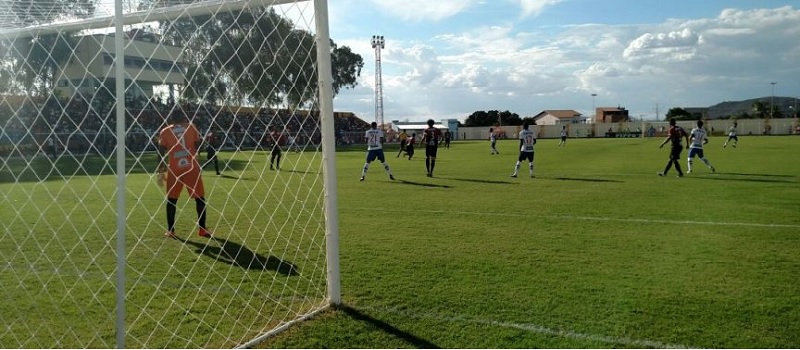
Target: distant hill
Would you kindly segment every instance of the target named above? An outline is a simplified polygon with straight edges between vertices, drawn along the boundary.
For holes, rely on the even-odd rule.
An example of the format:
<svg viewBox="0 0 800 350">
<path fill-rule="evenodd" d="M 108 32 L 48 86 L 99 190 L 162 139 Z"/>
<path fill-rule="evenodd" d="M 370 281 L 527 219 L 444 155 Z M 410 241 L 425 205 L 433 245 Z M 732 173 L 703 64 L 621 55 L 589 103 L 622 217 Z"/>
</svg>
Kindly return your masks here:
<svg viewBox="0 0 800 350">
<path fill-rule="evenodd" d="M 726 101 L 707 107 L 707 118 L 710 119 L 727 118 L 729 116 L 736 116 L 744 113 L 753 114 L 754 112 L 752 107 L 755 102 L 759 101 L 769 108 L 770 105 L 773 100 L 771 96 L 763 97 L 739 101 Z M 786 118 L 793 115 L 796 102 L 795 97 L 784 97 L 774 96 L 774 103 Z"/>
</svg>

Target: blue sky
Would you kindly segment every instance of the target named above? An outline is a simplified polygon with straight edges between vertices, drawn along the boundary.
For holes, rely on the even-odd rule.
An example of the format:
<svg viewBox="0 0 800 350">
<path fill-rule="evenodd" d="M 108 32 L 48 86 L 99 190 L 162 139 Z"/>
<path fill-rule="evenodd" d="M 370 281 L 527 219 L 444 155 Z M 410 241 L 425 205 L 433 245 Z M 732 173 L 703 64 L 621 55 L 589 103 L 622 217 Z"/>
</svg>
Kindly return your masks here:
<svg viewBox="0 0 800 350">
<path fill-rule="evenodd" d="M 329 0 L 331 38 L 338 44 L 348 46 L 363 57 L 365 64 L 358 87 L 340 92 L 334 103 L 337 110 L 352 111 L 368 122 L 374 120 L 375 54 L 369 43 L 372 35 L 384 35 L 387 47 L 382 51 L 382 75 L 384 95 L 384 120 L 419 121 L 427 119 L 456 118 L 462 120 L 476 110 L 509 110 L 523 116 L 532 116 L 545 109 L 572 109 L 591 116 L 594 92 L 596 106 L 622 106 L 628 108 L 632 116 L 655 119 L 657 105 L 661 118 L 671 107 L 704 107 L 724 101 L 770 96 L 774 85 L 776 96 L 799 96 L 800 90 L 800 1 L 759 0 L 707 1 L 691 0 L 395 0 Z"/>
</svg>

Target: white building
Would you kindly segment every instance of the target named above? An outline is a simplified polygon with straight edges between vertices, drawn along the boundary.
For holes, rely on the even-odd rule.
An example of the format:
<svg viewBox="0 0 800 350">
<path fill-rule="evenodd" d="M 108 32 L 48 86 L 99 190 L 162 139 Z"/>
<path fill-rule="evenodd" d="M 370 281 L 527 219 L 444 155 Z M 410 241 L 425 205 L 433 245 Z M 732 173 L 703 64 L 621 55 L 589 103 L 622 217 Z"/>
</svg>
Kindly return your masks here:
<svg viewBox="0 0 800 350">
<path fill-rule="evenodd" d="M 533 117 L 533 118 L 537 125 L 555 125 L 578 124 L 586 123 L 588 118 L 582 116 L 582 114 L 573 110 L 544 110 Z"/>
<path fill-rule="evenodd" d="M 149 99 L 154 95 L 154 87 L 159 86 L 169 87 L 170 95 L 174 94 L 174 85 L 186 85 L 186 68 L 182 56 L 183 52 L 182 48 L 160 44 L 156 35 L 136 30 L 126 33 L 124 65 L 126 76 L 135 79 L 135 85 L 128 79 L 126 86 L 126 97 Z M 115 69 L 113 65 L 115 53 L 114 34 L 97 34 L 80 37 L 76 48 L 64 68 L 56 73 L 56 91 L 62 96 L 71 96 L 77 92 L 86 96 L 107 93 L 98 89 L 106 90 L 108 94 L 113 95 L 115 88 Z"/>
</svg>

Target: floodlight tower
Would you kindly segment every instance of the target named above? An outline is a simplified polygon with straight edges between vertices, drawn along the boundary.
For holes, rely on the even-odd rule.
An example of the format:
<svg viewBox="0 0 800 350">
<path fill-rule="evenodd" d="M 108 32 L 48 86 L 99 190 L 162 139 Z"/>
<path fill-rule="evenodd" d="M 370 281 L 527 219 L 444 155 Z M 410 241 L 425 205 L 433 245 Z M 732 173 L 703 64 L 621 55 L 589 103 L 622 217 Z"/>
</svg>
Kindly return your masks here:
<svg viewBox="0 0 800 350">
<path fill-rule="evenodd" d="M 385 46 L 385 41 L 383 36 L 373 35 L 371 41 L 372 48 L 375 49 L 375 121 L 380 127 L 382 130 L 384 127 L 383 105 L 382 86 L 381 57 L 381 51 Z"/>
<path fill-rule="evenodd" d="M 775 85 L 778 83 L 776 82 L 770 82 L 770 83 L 772 87 L 771 97 L 770 110 L 770 118 L 772 118 L 774 117 L 773 112 L 774 114 L 774 105 L 775 89 Z"/>
</svg>

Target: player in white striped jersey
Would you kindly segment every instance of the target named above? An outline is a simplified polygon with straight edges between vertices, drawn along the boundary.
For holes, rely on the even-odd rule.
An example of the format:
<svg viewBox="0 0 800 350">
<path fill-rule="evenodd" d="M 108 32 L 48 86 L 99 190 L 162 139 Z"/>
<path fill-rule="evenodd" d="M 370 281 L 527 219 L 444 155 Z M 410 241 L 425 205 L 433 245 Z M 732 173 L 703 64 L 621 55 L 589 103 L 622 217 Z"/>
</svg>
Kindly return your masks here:
<svg viewBox="0 0 800 350">
<path fill-rule="evenodd" d="M 519 134 L 520 144 L 520 151 L 518 160 L 515 165 L 514 171 L 511 177 L 517 177 L 518 172 L 522 161 L 526 159 L 529 161 L 529 167 L 530 177 L 534 178 L 534 165 L 533 161 L 534 157 L 534 146 L 536 143 L 536 138 L 535 134 L 531 129 L 530 131 L 528 122 L 525 122 L 522 129 Z"/>
<path fill-rule="evenodd" d="M 491 155 L 498 154 L 500 152 L 496 149 L 497 135 L 492 127 L 489 130 L 489 138 L 491 146 Z"/>
<path fill-rule="evenodd" d="M 560 132 L 561 141 L 560 142 L 558 145 L 560 147 L 565 145 L 568 133 L 566 129 L 566 126 L 562 126 L 562 130 Z"/>
<path fill-rule="evenodd" d="M 382 143 L 384 136 L 383 131 L 379 130 L 376 122 L 371 122 L 371 129 L 367 130 L 365 134 L 368 147 L 368 151 L 366 161 L 361 174 L 360 181 L 364 181 L 369 165 L 373 161 L 377 158 L 381 163 L 389 176 L 389 180 L 395 180 L 389 166 L 385 161 L 384 153 L 382 147 Z"/>
<path fill-rule="evenodd" d="M 696 156 L 704 163 L 708 166 L 711 172 L 715 172 L 715 168 L 710 163 L 704 156 L 703 145 L 708 142 L 706 131 L 702 128 L 704 124 L 702 120 L 697 120 L 697 126 L 691 130 L 690 136 L 690 149 L 688 153 L 688 169 L 687 173 L 692 173 L 693 158 Z"/>
<path fill-rule="evenodd" d="M 738 141 L 738 134 L 737 129 L 738 123 L 734 122 L 733 126 L 730 127 L 729 131 L 728 138 L 723 145 L 724 149 L 730 141 L 734 141 L 733 146 L 735 148 L 737 147 Z"/>
</svg>

